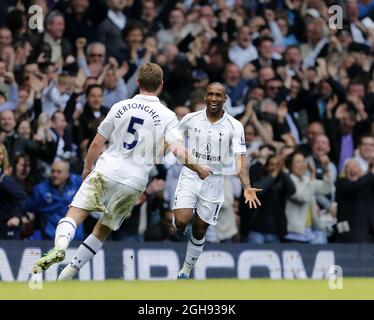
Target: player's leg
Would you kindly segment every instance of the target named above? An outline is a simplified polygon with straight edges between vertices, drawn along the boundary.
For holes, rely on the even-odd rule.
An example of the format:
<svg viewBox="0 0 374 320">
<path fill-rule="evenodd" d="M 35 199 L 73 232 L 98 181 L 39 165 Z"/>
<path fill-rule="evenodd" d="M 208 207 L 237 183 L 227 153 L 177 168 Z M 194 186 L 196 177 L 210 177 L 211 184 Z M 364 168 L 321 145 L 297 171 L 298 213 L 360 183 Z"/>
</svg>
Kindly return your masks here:
<svg viewBox="0 0 374 320">
<path fill-rule="evenodd" d="M 105 207 L 103 206 L 104 186 L 106 183 L 106 178 L 96 172 L 92 172 L 83 182 L 75 196 L 65 217 L 58 222 L 55 234 L 55 241 L 54 248 L 37 261 L 32 270 L 33 273 L 38 273 L 44 271 L 54 264 L 63 261 L 65 257 L 65 251 L 74 237 L 76 228 L 86 219 L 89 211 L 105 211 Z"/>
<path fill-rule="evenodd" d="M 187 227 L 191 221 L 193 216 L 193 210 L 197 204 L 198 198 L 198 192 L 200 185 L 195 181 L 189 177 L 184 175 L 182 171 L 179 177 L 178 182 L 175 193 L 173 208 L 174 217 L 172 222 L 175 228 L 181 233 L 185 234 Z"/>
<path fill-rule="evenodd" d="M 121 225 L 132 209 L 140 193 L 140 191 L 112 180 L 108 180 L 106 184 L 107 190 L 103 197 L 105 200 L 107 210 L 104 210 L 104 213 L 101 219 L 97 222 L 91 235 L 89 235 L 79 247 L 76 254 L 69 264 L 64 268 L 59 277 L 58 280 L 71 280 L 75 275 L 84 265 L 88 261 L 101 249 L 104 243 L 112 231 L 118 230 Z"/>
<path fill-rule="evenodd" d="M 183 266 L 178 275 L 178 279 L 184 279 L 189 278 L 191 272 L 202 251 L 203 251 L 203 247 L 205 242 L 205 235 L 208 230 L 209 224 L 201 219 L 198 214 L 195 214 L 193 219 L 192 228 L 192 234 L 188 242 L 185 260 Z"/>
<path fill-rule="evenodd" d="M 88 261 L 92 259 L 95 254 L 101 249 L 104 243 L 109 236 L 112 231 L 109 227 L 103 225 L 101 221 L 98 221 L 95 226 L 93 231 L 83 242 L 78 249 L 76 254 L 69 264 L 63 269 L 58 278 L 59 281 L 66 280 L 71 280 Z"/>
<path fill-rule="evenodd" d="M 49 251 L 42 257 L 36 262 L 32 269 L 32 273 L 39 273 L 46 270 L 52 265 L 59 262 L 63 261 L 65 257 L 65 252 L 68 247 L 70 243 L 74 238 L 77 226 L 81 224 L 87 217 L 87 211 L 79 208 L 74 207 L 70 207 L 65 217 L 60 220 L 58 224 L 56 229 L 55 236 L 54 248 Z"/>
<path fill-rule="evenodd" d="M 60 220 L 58 224 L 56 229 L 55 236 L 54 249 L 59 250 L 66 250 L 74 237 L 77 226 L 84 222 L 88 215 L 87 211 L 83 209 L 74 207 L 70 207 L 65 217 Z"/>
<path fill-rule="evenodd" d="M 174 209 L 174 213 L 173 222 L 172 222 L 177 231 L 181 232 L 185 235 L 186 231 L 188 225 L 191 221 L 193 216 L 193 209 L 191 208 L 181 208 L 179 209 Z"/>
</svg>

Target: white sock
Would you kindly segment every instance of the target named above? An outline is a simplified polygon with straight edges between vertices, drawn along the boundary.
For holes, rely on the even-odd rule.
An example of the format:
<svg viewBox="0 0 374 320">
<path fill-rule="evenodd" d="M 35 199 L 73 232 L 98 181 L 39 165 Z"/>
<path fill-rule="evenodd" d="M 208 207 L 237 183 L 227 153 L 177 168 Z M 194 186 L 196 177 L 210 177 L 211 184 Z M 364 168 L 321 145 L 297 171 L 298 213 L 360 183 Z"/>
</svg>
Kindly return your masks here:
<svg viewBox="0 0 374 320">
<path fill-rule="evenodd" d="M 191 237 L 187 245 L 187 249 L 185 261 L 181 270 L 180 273 L 184 273 L 188 275 L 189 275 L 193 268 L 200 255 L 203 250 L 203 248 L 205 241 L 205 236 L 203 239 L 199 240 L 195 239 L 192 234 Z"/>
<path fill-rule="evenodd" d="M 85 264 L 87 262 L 100 250 L 103 245 L 103 243 L 93 235 L 91 233 L 84 241 L 80 246 L 77 251 L 76 255 L 71 261 L 62 271 L 58 278 L 58 281 L 64 280 L 68 280 L 72 279 L 75 275 Z"/>
<path fill-rule="evenodd" d="M 66 250 L 68 247 L 71 241 L 74 237 L 77 226 L 75 220 L 69 217 L 65 217 L 60 220 L 57 226 L 55 234 L 55 244 L 54 248 L 58 250 Z"/>
</svg>

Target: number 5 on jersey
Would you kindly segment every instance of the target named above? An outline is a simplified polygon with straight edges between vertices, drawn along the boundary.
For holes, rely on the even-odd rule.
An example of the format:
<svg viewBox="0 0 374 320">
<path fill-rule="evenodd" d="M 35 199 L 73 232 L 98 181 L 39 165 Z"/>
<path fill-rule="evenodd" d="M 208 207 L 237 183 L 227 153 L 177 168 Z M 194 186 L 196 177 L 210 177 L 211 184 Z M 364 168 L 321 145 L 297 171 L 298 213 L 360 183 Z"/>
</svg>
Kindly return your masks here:
<svg viewBox="0 0 374 320">
<path fill-rule="evenodd" d="M 133 141 L 130 143 L 126 143 L 125 141 L 123 145 L 125 149 L 130 150 L 134 148 L 137 145 L 138 141 L 139 135 L 135 127 L 136 124 L 141 125 L 144 123 L 144 120 L 136 117 L 131 117 L 129 125 L 127 131 L 128 132 L 134 136 Z"/>
</svg>

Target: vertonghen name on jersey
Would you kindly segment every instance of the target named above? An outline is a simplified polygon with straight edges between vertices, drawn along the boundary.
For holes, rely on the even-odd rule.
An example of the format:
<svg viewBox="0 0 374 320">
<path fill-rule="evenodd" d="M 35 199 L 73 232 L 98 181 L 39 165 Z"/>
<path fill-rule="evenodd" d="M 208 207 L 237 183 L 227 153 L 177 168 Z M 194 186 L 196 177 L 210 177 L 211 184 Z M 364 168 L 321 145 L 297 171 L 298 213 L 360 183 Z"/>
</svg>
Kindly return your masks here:
<svg viewBox="0 0 374 320">
<path fill-rule="evenodd" d="M 154 122 L 155 126 L 159 126 L 161 124 L 161 120 L 157 119 L 160 118 L 156 111 L 152 108 L 146 105 L 138 103 L 133 103 L 135 102 L 131 103 L 128 103 L 128 104 L 121 107 L 117 112 L 115 116 L 115 118 L 119 119 L 120 118 L 129 110 L 134 109 L 138 109 L 143 111 L 151 115 Z"/>
</svg>

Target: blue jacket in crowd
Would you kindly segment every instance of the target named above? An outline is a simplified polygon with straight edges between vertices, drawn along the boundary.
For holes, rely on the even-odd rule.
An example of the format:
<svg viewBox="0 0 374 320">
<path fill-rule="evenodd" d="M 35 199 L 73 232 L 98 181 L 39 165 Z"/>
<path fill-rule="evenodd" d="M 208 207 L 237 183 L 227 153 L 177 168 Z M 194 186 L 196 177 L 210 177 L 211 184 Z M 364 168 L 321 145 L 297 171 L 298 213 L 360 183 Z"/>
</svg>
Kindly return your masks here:
<svg viewBox="0 0 374 320">
<path fill-rule="evenodd" d="M 36 214 L 39 221 L 43 238 L 50 239 L 54 239 L 55 235 L 55 230 L 60 219 L 66 216 L 68 208 L 80 186 L 82 182 L 82 178 L 78 175 L 70 174 L 69 179 L 62 192 L 51 184 L 50 179 L 42 182 L 34 187 L 32 195 L 27 198 L 27 210 Z M 77 240 L 83 240 L 84 236 L 83 225 L 79 225 L 76 231 L 74 239 Z"/>
<path fill-rule="evenodd" d="M 21 224 L 17 227 L 7 227 L 8 220 L 14 217 L 19 217 L 19 220 L 25 212 L 26 196 L 26 192 L 17 183 L 11 176 L 4 175 L 0 167 L 0 239 L 18 239 L 20 235 L 21 228 Z"/>
</svg>

